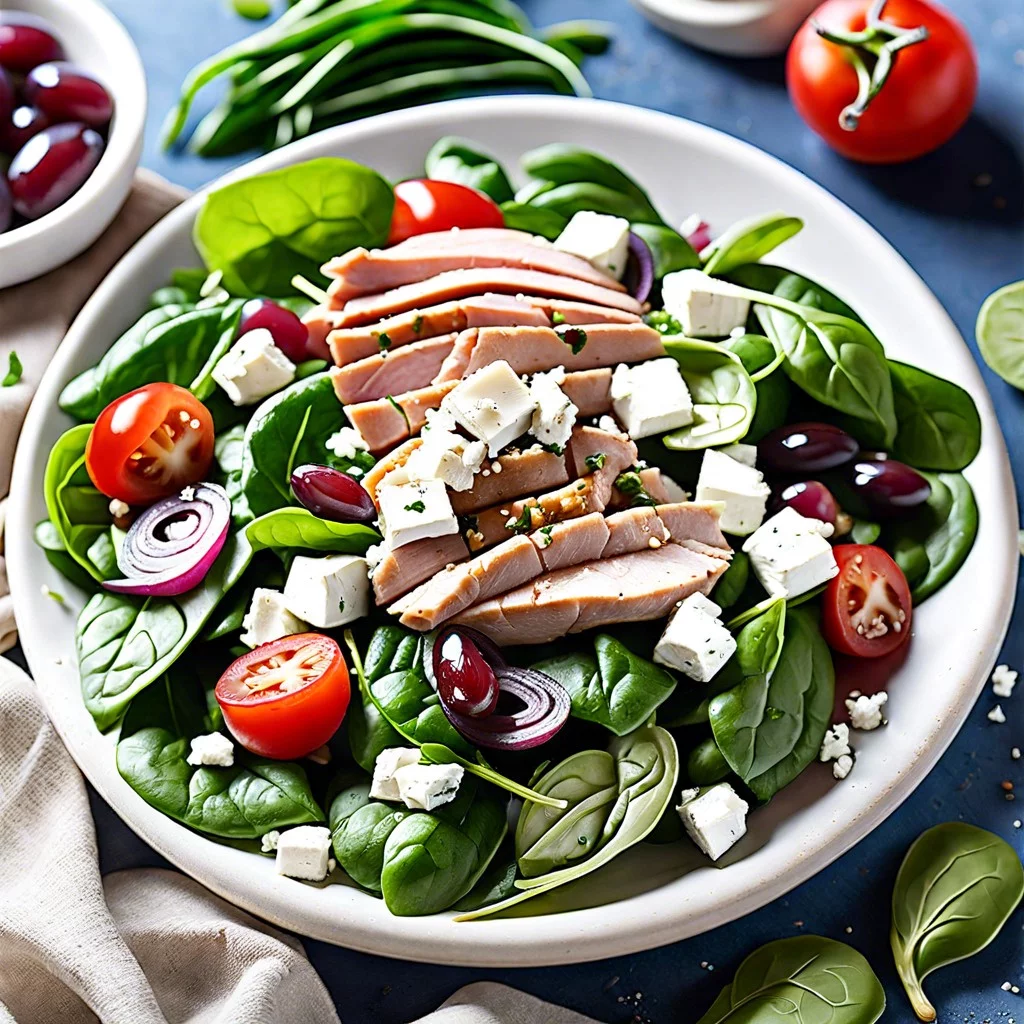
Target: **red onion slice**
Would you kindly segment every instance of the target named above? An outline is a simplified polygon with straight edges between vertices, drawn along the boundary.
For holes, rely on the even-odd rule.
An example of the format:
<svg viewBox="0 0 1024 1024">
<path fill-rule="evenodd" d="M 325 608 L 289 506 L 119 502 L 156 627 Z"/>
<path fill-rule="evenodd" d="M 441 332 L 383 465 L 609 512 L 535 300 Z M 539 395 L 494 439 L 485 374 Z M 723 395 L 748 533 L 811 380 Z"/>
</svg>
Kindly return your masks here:
<svg viewBox="0 0 1024 1024">
<path fill-rule="evenodd" d="M 636 233 L 630 232 L 628 236 L 628 260 L 623 282 L 630 293 L 640 302 L 645 302 L 651 291 L 654 281 L 654 265 L 653 256 L 647 243 Z"/>
<path fill-rule="evenodd" d="M 215 484 L 200 483 L 182 491 L 181 495 L 163 499 L 142 512 L 131 525 L 117 558 L 118 567 L 127 578 L 105 582 L 103 587 L 114 592 L 154 596 L 176 596 L 193 589 L 204 579 L 226 542 L 231 522 L 231 502 L 223 488 Z"/>
</svg>

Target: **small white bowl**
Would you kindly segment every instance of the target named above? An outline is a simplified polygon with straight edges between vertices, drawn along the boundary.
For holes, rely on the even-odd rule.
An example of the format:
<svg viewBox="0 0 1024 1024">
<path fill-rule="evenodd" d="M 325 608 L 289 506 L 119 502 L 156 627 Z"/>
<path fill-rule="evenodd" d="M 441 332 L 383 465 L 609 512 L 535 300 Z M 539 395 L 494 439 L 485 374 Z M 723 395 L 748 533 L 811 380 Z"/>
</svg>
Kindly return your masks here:
<svg viewBox="0 0 1024 1024">
<path fill-rule="evenodd" d="M 128 194 L 141 154 L 147 102 L 145 75 L 137 49 L 126 30 L 98 0 L 4 0 L 5 11 L 23 11 L 45 19 L 64 48 L 68 59 L 96 76 L 109 91 L 114 99 L 114 113 L 102 157 L 90 176 L 67 201 L 39 219 L 0 234 L 0 289 L 29 280 L 71 260 L 94 242 L 114 218 Z"/>
<path fill-rule="evenodd" d="M 697 47 L 729 56 L 753 57 L 779 54 L 786 48 L 804 19 L 820 4 L 821 0 L 632 0 L 635 7 L 657 27 Z"/>
</svg>

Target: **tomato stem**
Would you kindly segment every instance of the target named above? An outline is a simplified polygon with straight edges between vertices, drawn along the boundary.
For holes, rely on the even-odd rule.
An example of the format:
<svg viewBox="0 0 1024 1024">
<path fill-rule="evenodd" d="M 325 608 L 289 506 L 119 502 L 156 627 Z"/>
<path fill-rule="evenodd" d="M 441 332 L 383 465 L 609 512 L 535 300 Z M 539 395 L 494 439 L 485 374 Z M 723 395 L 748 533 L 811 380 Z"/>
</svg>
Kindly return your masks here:
<svg viewBox="0 0 1024 1024">
<path fill-rule="evenodd" d="M 855 131 L 863 114 L 885 84 L 893 68 L 895 54 L 905 47 L 925 41 L 930 36 L 926 27 L 905 28 L 883 21 L 882 15 L 887 0 L 874 0 L 868 12 L 866 29 L 857 33 L 825 28 L 818 20 L 812 20 L 812 24 L 819 37 L 845 48 L 858 79 L 858 96 L 839 113 L 839 125 L 846 131 Z"/>
</svg>

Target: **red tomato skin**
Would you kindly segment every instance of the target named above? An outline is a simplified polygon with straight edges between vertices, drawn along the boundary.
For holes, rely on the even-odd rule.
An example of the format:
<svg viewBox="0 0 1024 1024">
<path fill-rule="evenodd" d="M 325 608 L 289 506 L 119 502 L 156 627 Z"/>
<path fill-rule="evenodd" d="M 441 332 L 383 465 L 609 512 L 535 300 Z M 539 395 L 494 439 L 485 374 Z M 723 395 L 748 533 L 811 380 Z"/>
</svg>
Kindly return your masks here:
<svg viewBox="0 0 1024 1024">
<path fill-rule="evenodd" d="M 861 658 L 879 658 L 890 654 L 909 641 L 912 623 L 912 601 L 909 586 L 901 569 L 888 553 L 874 545 L 842 544 L 833 548 L 840 573 L 830 581 L 823 595 L 821 625 L 822 633 L 829 646 L 839 653 Z M 865 638 L 857 633 L 851 622 L 847 603 L 849 599 L 847 568 L 859 555 L 864 569 L 882 575 L 895 593 L 898 602 L 906 617 L 899 632 L 890 628 L 883 636 L 872 639 Z"/>
<path fill-rule="evenodd" d="M 897 52 L 889 78 L 863 114 L 855 131 L 845 131 L 839 124 L 840 111 L 857 97 L 857 75 L 841 47 L 818 36 L 811 22 L 814 18 L 828 29 L 863 31 L 870 0 L 826 0 L 801 27 L 788 50 L 786 70 L 790 98 L 802 119 L 831 147 L 849 159 L 865 163 L 884 164 L 908 161 L 932 151 L 952 137 L 967 120 L 976 98 L 978 78 L 977 60 L 971 40 L 961 23 L 943 8 L 926 0 L 887 0 L 881 20 L 910 29 L 922 25 L 928 29 L 929 38 Z"/>
<path fill-rule="evenodd" d="M 427 179 L 411 179 L 394 186 L 395 206 L 387 245 L 393 245 L 415 235 L 458 228 L 501 228 L 504 224 L 504 218 L 500 208 L 485 194 L 467 186 L 452 182 Z"/>
<path fill-rule="evenodd" d="M 245 749 L 259 756 L 279 760 L 292 760 L 308 755 L 329 741 L 341 725 L 350 701 L 350 680 L 342 652 L 334 640 L 321 634 L 308 633 L 289 636 L 262 645 L 243 655 L 229 666 L 216 685 L 215 694 L 230 732 Z M 292 692 L 257 699 L 241 697 L 232 692 L 232 676 L 237 680 L 246 664 L 256 664 L 284 651 L 294 651 L 311 642 L 317 642 L 329 649 L 332 656 L 329 667 L 310 683 Z"/>
<path fill-rule="evenodd" d="M 98 416 L 86 446 L 86 469 L 93 483 L 104 495 L 124 501 L 131 505 L 145 505 L 175 493 L 185 486 L 204 480 L 213 458 L 214 428 L 212 417 L 206 407 L 187 390 L 176 385 L 159 382 L 146 385 L 114 400 Z M 162 424 L 169 413 L 181 409 L 198 421 L 196 450 L 187 475 L 179 475 L 162 483 L 127 469 L 129 458 Z"/>
</svg>

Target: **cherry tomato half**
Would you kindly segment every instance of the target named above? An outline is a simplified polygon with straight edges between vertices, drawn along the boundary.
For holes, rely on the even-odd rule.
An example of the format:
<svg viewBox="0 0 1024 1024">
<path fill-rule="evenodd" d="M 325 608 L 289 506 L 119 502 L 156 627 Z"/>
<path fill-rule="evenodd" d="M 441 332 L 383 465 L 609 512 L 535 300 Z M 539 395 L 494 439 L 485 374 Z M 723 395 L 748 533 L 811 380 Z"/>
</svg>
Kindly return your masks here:
<svg viewBox="0 0 1024 1024">
<path fill-rule="evenodd" d="M 814 24 L 839 35 L 864 32 L 871 0 L 826 0 L 799 30 L 790 47 L 787 60 L 787 82 L 791 100 L 803 120 L 834 149 L 850 159 L 868 163 L 893 163 L 909 160 L 930 152 L 949 139 L 965 123 L 975 100 L 978 76 L 976 56 L 967 31 L 950 13 L 928 0 L 888 0 L 881 13 L 881 24 L 906 29 L 924 28 L 927 37 L 895 51 L 891 72 L 852 129 L 842 127 L 841 114 L 858 98 L 858 75 L 854 62 L 860 60 L 870 75 L 877 48 L 891 36 L 886 28 L 872 30 L 873 40 L 864 46 L 850 47 L 821 37 Z"/>
<path fill-rule="evenodd" d="M 869 658 L 879 657 L 889 654 L 906 642 L 910 634 L 912 607 L 909 585 L 901 569 L 883 549 L 873 545 L 844 544 L 835 546 L 834 551 L 840 571 L 830 582 L 823 596 L 822 632 L 829 645 L 840 653 Z"/>
<path fill-rule="evenodd" d="M 152 383 L 130 392 L 109 404 L 97 418 L 86 447 L 86 468 L 94 484 L 103 494 L 135 505 L 153 503 L 205 478 L 213 457 L 214 429 L 212 418 L 205 406 L 186 389 L 169 383 Z"/>
<path fill-rule="evenodd" d="M 504 217 L 499 207 L 486 195 L 470 187 L 453 182 L 425 179 L 412 179 L 400 183 L 394 187 L 395 203 L 388 243 L 395 244 L 415 235 L 458 228 L 501 228 L 504 224 Z"/>
<path fill-rule="evenodd" d="M 229 729 L 243 747 L 260 756 L 284 760 L 305 756 L 325 744 L 338 729 L 346 713 L 350 698 L 350 685 L 347 667 L 338 644 L 332 638 L 316 633 L 305 633 L 284 637 L 264 644 L 241 656 L 228 667 L 216 685 L 215 695 Z"/>
</svg>

